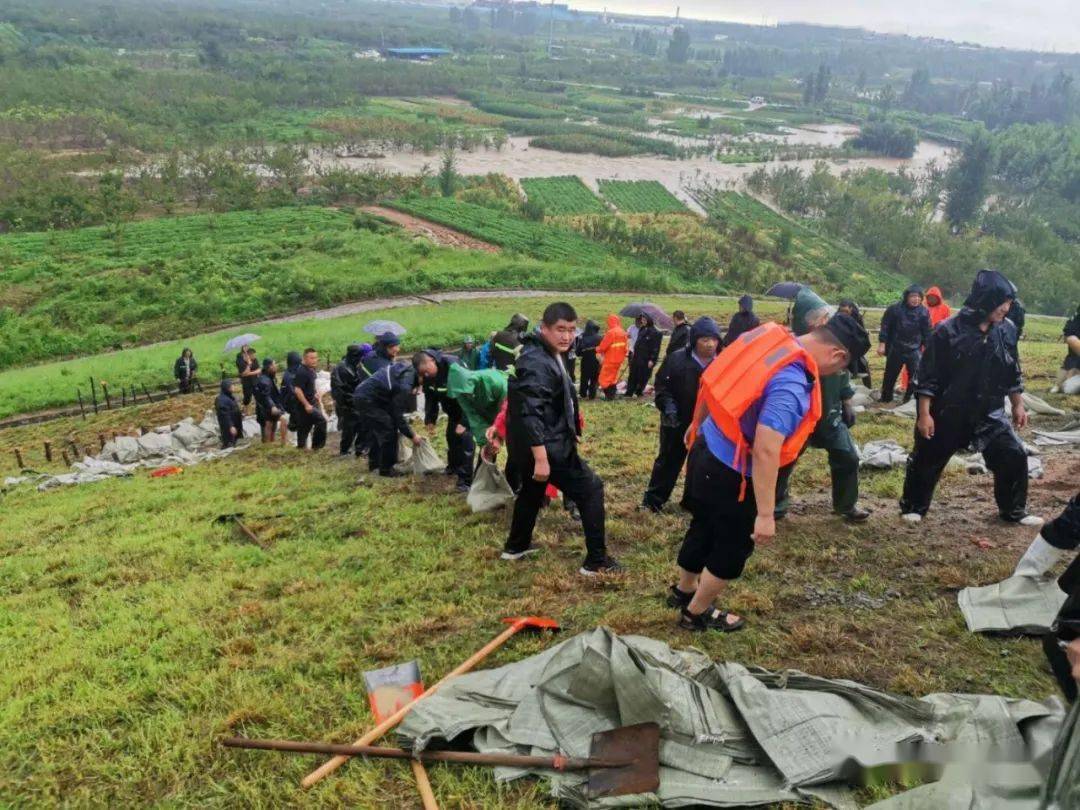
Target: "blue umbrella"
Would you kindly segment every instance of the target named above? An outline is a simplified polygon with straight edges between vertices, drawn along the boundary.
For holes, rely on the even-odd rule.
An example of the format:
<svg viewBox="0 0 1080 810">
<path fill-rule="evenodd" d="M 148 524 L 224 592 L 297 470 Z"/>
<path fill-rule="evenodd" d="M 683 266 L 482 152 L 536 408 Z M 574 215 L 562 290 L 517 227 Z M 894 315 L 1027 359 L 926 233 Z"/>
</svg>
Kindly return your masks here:
<svg viewBox="0 0 1080 810">
<path fill-rule="evenodd" d="M 805 285 L 795 282 L 779 282 L 770 287 L 766 294 L 767 295 L 793 300 L 800 290 Z"/>
<path fill-rule="evenodd" d="M 236 349 L 261 339 L 259 335 L 251 333 L 248 333 L 231 338 L 225 345 L 223 351 L 228 351 Z"/>
<path fill-rule="evenodd" d="M 363 327 L 363 332 L 375 335 L 381 335 L 387 332 L 390 332 L 399 337 L 407 332 L 406 328 L 394 321 L 388 320 L 375 320 L 370 322 Z"/>
</svg>

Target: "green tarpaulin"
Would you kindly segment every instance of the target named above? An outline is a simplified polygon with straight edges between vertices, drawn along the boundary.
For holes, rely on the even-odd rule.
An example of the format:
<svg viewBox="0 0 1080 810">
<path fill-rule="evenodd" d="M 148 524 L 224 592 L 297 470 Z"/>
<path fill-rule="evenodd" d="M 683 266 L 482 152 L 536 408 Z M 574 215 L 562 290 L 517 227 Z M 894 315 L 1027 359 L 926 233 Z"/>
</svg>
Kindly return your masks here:
<svg viewBox="0 0 1080 810">
<path fill-rule="evenodd" d="M 732 663 L 715 663 L 697 651 L 678 651 L 661 642 L 638 636 L 620 637 L 603 627 L 574 637 L 521 662 L 460 677 L 412 710 L 399 729 L 405 743 L 419 750 L 435 740 L 451 740 L 471 731 L 473 747 L 483 752 L 586 756 L 592 733 L 650 720 L 661 725 L 661 784 L 656 796 L 629 796 L 592 803 L 597 807 L 639 806 L 654 801 L 666 807 L 692 806 L 740 807 L 817 798 L 835 807 L 857 807 L 845 777 L 863 767 L 897 761 L 896 744 L 915 741 L 957 743 L 1017 751 L 1032 743 L 1047 750 L 1064 714 L 1057 700 L 1041 703 L 990 696 L 945 694 L 914 698 L 885 693 L 851 681 L 819 678 L 795 671 L 776 673 Z M 588 806 L 581 775 L 541 773 L 550 779 L 553 795 L 573 806 Z M 1039 793 L 1028 772 L 1016 809 L 1030 806 Z M 958 799 L 981 786 L 960 781 L 949 792 Z M 497 769 L 496 778 L 510 779 L 526 775 L 521 770 Z"/>
</svg>

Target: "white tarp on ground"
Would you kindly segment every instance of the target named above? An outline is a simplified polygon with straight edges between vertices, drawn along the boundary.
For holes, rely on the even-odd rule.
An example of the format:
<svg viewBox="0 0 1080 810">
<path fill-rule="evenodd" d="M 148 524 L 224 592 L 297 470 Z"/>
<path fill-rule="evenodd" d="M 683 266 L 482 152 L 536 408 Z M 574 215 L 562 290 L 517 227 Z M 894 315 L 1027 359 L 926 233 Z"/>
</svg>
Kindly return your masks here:
<svg viewBox="0 0 1080 810">
<path fill-rule="evenodd" d="M 970 632 L 1015 635 L 1042 635 L 1049 629 L 1066 598 L 1055 578 L 1031 576 L 1011 576 L 1001 582 L 986 586 L 964 588 L 958 595 L 958 604 Z"/>
<path fill-rule="evenodd" d="M 885 470 L 904 465 L 908 457 L 908 452 L 894 440 L 878 440 L 866 443 L 859 451 L 861 468 Z M 981 453 L 967 455 L 957 455 L 950 459 L 950 465 L 961 466 L 970 474 L 985 474 L 989 472 Z M 1028 456 L 1028 477 L 1032 479 L 1042 479 L 1044 472 L 1044 467 L 1037 448 L 1025 443 L 1024 448 Z"/>
<path fill-rule="evenodd" d="M 1054 432 L 1036 430 L 1034 443 L 1039 446 L 1057 446 L 1073 444 L 1080 444 L 1080 429 L 1076 429 Z"/>
<path fill-rule="evenodd" d="M 1026 409 L 1030 414 L 1064 416 L 1066 412 L 1049 404 L 1044 400 L 1027 392 L 1023 392 L 1022 397 Z M 913 419 L 917 417 L 917 398 L 914 397 L 907 402 L 893 408 L 881 409 L 881 413 Z M 1007 412 L 1012 408 L 1007 396 L 1004 400 L 1004 407 Z"/>
</svg>

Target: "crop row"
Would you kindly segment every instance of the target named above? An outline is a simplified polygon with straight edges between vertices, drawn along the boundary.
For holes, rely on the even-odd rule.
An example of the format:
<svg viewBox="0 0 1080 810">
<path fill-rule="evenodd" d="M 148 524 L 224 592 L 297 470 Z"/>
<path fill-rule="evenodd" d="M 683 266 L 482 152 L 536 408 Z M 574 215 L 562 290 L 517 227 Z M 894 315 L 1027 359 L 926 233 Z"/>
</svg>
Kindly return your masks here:
<svg viewBox="0 0 1080 810">
<path fill-rule="evenodd" d="M 688 209 L 658 181 L 648 180 L 599 180 L 599 186 L 601 195 L 623 213 L 681 213 Z"/>
<path fill-rule="evenodd" d="M 602 214 L 608 212 L 603 203 L 577 176 L 561 176 L 557 177 L 522 179 L 521 184 L 530 201 L 540 206 L 546 215 L 555 216 L 589 214 Z"/>
</svg>

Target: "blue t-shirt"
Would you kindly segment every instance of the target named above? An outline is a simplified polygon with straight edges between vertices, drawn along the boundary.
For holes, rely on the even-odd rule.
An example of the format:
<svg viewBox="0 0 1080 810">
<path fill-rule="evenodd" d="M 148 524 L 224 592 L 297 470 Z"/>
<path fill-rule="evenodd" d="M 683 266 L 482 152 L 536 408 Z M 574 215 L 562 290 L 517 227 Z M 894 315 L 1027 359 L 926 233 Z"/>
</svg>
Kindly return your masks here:
<svg viewBox="0 0 1080 810">
<path fill-rule="evenodd" d="M 763 424 L 786 437 L 792 436 L 809 410 L 813 384 L 803 363 L 796 361 L 778 371 L 767 383 L 761 397 L 747 409 L 739 421 L 746 443 L 751 446 L 758 425 Z M 710 452 L 719 460 L 732 469 L 737 469 L 734 463 L 735 444 L 722 433 L 709 415 L 702 423 L 701 431 Z M 752 475 L 752 458 L 748 452 L 745 459 L 746 475 Z"/>
</svg>

